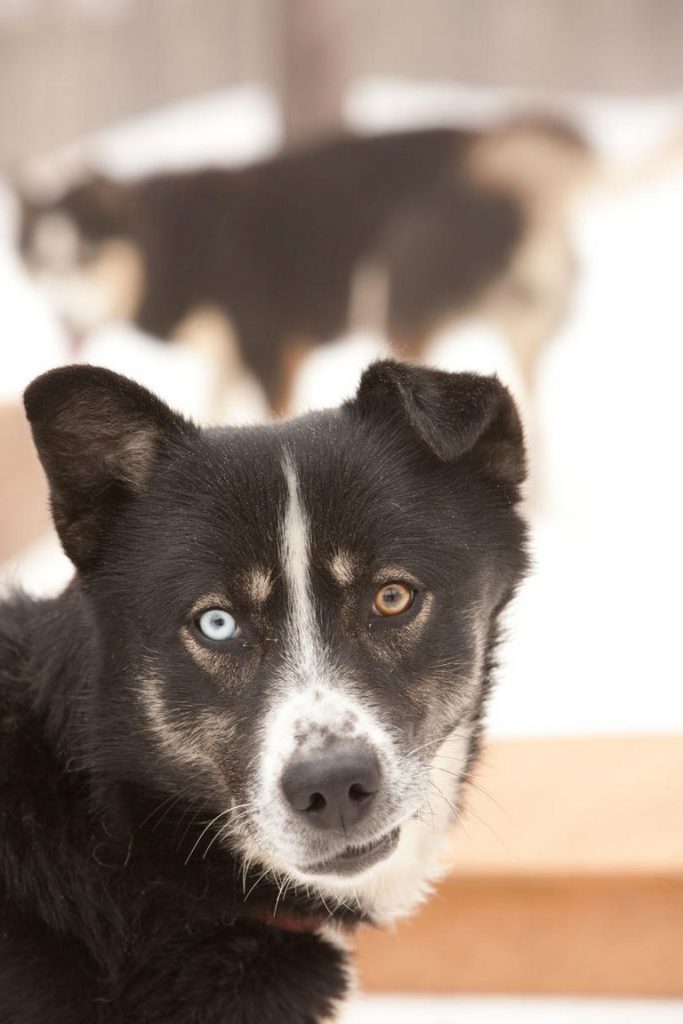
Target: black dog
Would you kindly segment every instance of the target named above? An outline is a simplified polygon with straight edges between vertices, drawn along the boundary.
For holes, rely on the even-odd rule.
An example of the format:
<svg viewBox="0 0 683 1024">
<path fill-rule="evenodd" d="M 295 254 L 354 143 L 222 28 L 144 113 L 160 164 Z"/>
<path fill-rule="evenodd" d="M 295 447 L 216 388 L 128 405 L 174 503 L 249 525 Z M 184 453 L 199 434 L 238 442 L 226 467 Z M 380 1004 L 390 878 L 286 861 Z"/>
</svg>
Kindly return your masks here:
<svg viewBox="0 0 683 1024">
<path fill-rule="evenodd" d="M 315 1024 L 330 1019 L 348 984 L 342 933 L 362 921 L 382 922 L 411 911 L 438 877 L 437 851 L 459 808 L 462 786 L 476 756 L 500 613 L 525 573 L 525 528 L 516 509 L 525 469 L 521 429 L 513 401 L 496 379 L 443 373 L 385 361 L 366 370 L 355 398 L 338 409 L 267 427 L 199 431 L 141 387 L 108 371 L 82 366 L 51 371 L 30 385 L 24 402 L 50 486 L 55 524 L 78 573 L 56 600 L 12 599 L 0 612 L 0 1021 L 4 1024 Z"/>
<path fill-rule="evenodd" d="M 399 354 L 418 359 L 434 327 L 457 314 L 487 311 L 504 328 L 524 367 L 555 328 L 566 307 L 572 276 L 563 205 L 569 190 L 590 160 L 586 144 L 573 130 L 556 121 L 522 120 L 487 131 L 439 129 L 331 139 L 239 170 L 213 169 L 159 175 L 126 184 L 98 177 L 72 188 L 55 204 L 26 205 L 21 243 L 25 259 L 76 336 L 111 319 L 130 319 L 156 337 L 206 338 L 208 321 L 223 350 L 232 344 L 231 373 L 238 359 L 263 386 L 273 408 L 285 407 L 293 374 L 309 347 L 360 326 L 385 331 Z"/>
</svg>

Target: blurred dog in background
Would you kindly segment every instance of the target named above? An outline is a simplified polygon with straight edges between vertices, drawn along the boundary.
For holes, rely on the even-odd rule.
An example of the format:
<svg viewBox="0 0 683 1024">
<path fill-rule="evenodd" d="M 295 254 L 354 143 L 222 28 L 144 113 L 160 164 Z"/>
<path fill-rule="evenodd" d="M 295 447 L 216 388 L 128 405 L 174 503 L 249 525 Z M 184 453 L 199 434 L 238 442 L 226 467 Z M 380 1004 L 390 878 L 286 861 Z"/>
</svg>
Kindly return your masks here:
<svg viewBox="0 0 683 1024">
<path fill-rule="evenodd" d="M 47 293 L 75 342 L 94 328 L 115 320 L 129 320 L 154 336 L 208 344 L 226 380 L 249 374 L 261 384 L 273 411 L 286 411 L 297 368 L 313 346 L 362 327 L 386 334 L 397 355 L 418 361 L 436 327 L 465 315 L 483 315 L 499 327 L 513 348 L 526 389 L 531 391 L 537 352 L 563 320 L 575 275 L 565 216 L 569 199 L 592 165 L 588 144 L 569 126 L 550 119 L 523 119 L 485 131 L 437 128 L 370 136 L 345 136 L 303 147 L 242 169 L 216 169 L 160 174 L 128 183 L 92 176 L 48 204 L 25 200 L 20 246 L 28 267 Z"/>
</svg>

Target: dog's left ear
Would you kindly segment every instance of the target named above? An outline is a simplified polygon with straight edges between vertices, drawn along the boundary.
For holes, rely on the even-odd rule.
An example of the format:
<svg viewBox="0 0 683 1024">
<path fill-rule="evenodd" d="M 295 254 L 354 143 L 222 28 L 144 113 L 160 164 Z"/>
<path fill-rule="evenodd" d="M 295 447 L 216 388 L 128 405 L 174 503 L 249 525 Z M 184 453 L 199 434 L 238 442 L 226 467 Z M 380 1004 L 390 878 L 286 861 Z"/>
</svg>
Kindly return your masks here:
<svg viewBox="0 0 683 1024">
<path fill-rule="evenodd" d="M 170 409 L 163 401 L 131 380 L 102 368 L 82 365 L 65 367 L 47 372 L 32 382 L 25 392 L 24 401 L 35 444 L 49 483 L 53 518 L 65 551 L 77 567 L 85 570 L 94 562 L 108 527 L 123 505 L 143 493 L 156 464 L 179 448 L 188 437 L 196 435 L 196 428 Z"/>
<path fill-rule="evenodd" d="M 362 414 L 388 421 L 399 419 L 406 423 L 440 461 L 452 462 L 471 455 L 481 471 L 502 483 L 518 485 L 526 478 L 526 468 L 522 425 L 514 402 L 508 391 L 497 378 L 469 373 L 451 373 L 390 361 L 382 361 L 370 366 L 363 374 L 355 401 Z"/>
</svg>

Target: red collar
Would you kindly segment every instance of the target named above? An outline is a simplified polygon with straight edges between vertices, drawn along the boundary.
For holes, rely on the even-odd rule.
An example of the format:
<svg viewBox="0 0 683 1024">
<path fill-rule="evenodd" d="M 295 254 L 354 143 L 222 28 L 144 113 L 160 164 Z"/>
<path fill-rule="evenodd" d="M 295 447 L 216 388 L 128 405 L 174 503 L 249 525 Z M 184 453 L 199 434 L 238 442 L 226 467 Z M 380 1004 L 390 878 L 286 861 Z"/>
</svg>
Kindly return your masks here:
<svg viewBox="0 0 683 1024">
<path fill-rule="evenodd" d="M 315 933 L 331 920 L 327 913 L 299 913 L 285 909 L 279 910 L 274 913 L 265 906 L 248 908 L 249 916 L 265 924 L 285 931 L 297 933 Z"/>
</svg>

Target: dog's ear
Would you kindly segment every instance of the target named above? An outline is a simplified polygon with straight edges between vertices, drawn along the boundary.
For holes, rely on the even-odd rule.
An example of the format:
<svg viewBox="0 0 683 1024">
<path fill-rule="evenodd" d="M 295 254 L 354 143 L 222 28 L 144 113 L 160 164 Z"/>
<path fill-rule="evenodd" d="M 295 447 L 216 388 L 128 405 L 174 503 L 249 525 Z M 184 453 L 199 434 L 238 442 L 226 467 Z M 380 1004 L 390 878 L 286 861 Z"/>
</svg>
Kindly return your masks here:
<svg viewBox="0 0 683 1024">
<path fill-rule="evenodd" d="M 502 483 L 519 485 L 526 476 L 523 430 L 515 404 L 510 394 L 497 378 L 469 373 L 451 373 L 390 361 L 372 364 L 363 374 L 354 403 L 363 415 L 390 420 L 397 418 L 407 424 L 422 442 L 441 462 L 453 462 L 465 456 L 473 457 L 480 471 Z"/>
<path fill-rule="evenodd" d="M 37 450 L 49 482 L 53 517 L 64 549 L 78 568 L 85 569 L 94 561 L 108 521 L 124 503 L 144 491 L 155 463 L 197 431 L 195 427 L 173 412 L 159 399 L 138 384 L 106 369 L 82 365 L 66 367 L 47 372 L 32 382 L 24 394 L 25 407 Z"/>
</svg>

